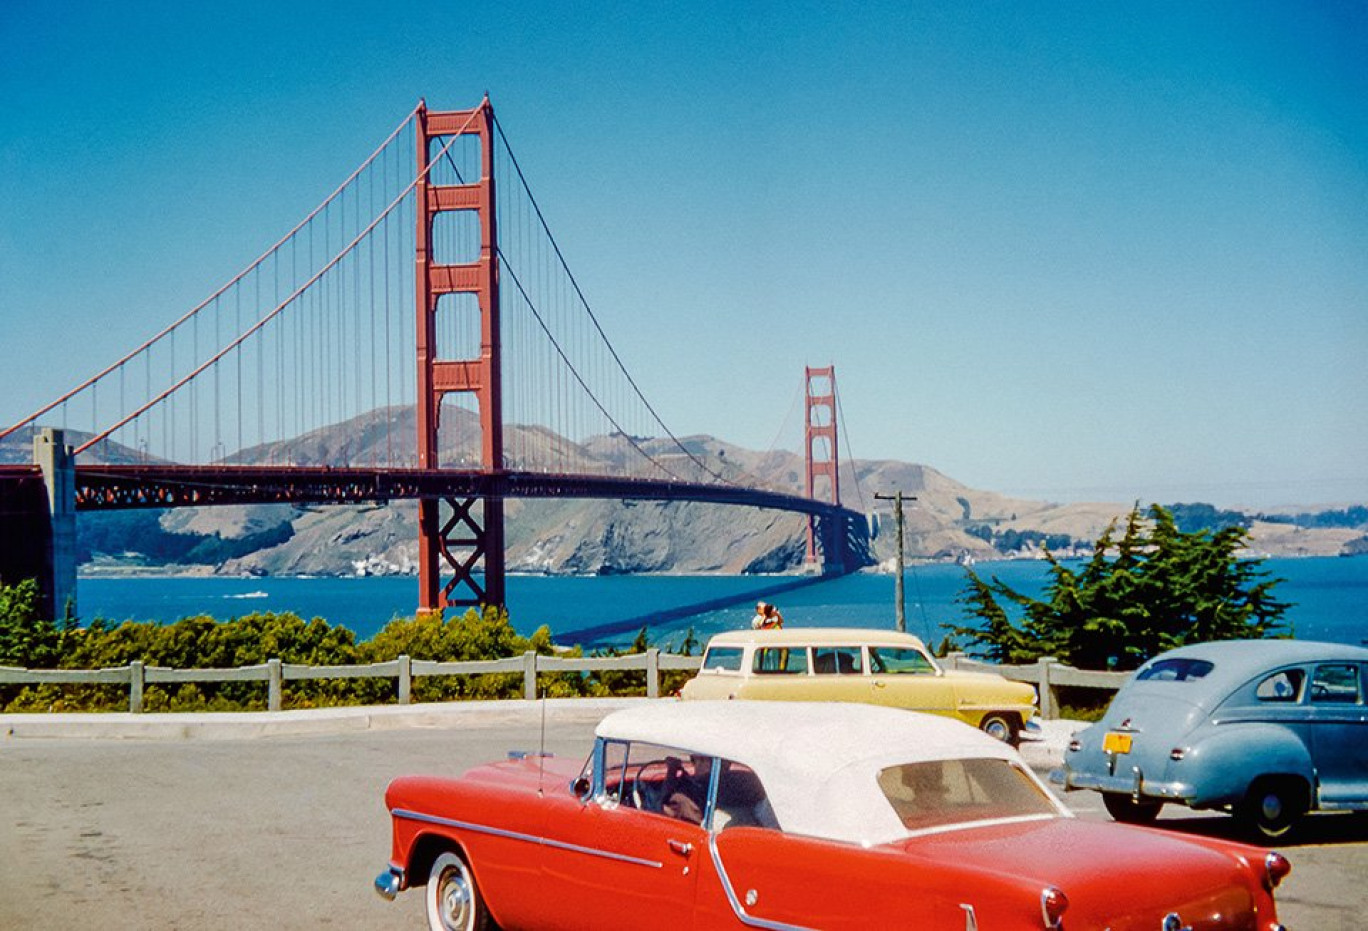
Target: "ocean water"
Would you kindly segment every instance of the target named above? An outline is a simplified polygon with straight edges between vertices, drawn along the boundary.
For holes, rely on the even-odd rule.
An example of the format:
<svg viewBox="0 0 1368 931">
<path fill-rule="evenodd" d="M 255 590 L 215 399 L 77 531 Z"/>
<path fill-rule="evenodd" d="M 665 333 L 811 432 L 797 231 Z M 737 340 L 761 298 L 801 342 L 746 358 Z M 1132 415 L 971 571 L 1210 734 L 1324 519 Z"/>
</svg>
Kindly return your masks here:
<svg viewBox="0 0 1368 931">
<path fill-rule="evenodd" d="M 545 623 L 562 643 L 620 644 L 630 642 L 642 626 L 648 626 L 651 642 L 664 648 L 677 648 L 690 626 L 701 641 L 716 632 L 748 625 L 757 597 L 778 604 L 789 626 L 892 627 L 895 619 L 893 576 L 865 573 L 816 582 L 789 577 L 647 576 L 567 577 L 510 576 L 507 584 L 510 618 L 515 628 L 526 635 Z M 417 598 L 417 580 L 411 577 L 327 578 L 83 578 L 78 584 L 78 612 L 83 619 L 171 621 L 204 613 L 223 620 L 262 611 L 294 612 L 306 618 L 318 617 L 353 630 L 361 640 L 371 637 L 394 617 L 412 616 Z M 1266 559 L 1264 568 L 1284 582 L 1275 590 L 1281 599 L 1295 603 L 1285 618 L 1296 638 L 1359 644 L 1368 638 L 1368 558 Z M 957 565 L 910 566 L 905 576 L 906 629 L 930 641 L 939 641 L 949 628 L 966 620 L 956 598 L 964 588 L 965 571 Z M 1038 595 L 1046 582 L 1046 563 L 1029 561 L 981 563 L 974 568 L 983 577 L 996 576 L 1026 594 Z"/>
</svg>

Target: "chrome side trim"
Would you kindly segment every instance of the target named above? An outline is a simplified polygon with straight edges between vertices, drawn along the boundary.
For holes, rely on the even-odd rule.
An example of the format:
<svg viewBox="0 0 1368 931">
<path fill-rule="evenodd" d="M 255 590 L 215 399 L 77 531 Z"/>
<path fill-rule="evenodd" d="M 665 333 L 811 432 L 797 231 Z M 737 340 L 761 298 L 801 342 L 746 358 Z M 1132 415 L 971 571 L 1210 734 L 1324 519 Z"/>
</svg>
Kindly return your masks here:
<svg viewBox="0 0 1368 931">
<path fill-rule="evenodd" d="M 737 919 L 746 926 L 767 929 L 771 931 L 819 931 L 819 929 L 773 921 L 752 916 L 747 913 L 736 894 L 717 849 L 717 834 L 711 831 L 708 836 L 709 850 L 714 867 L 720 879 L 724 893 Z"/>
<path fill-rule="evenodd" d="M 394 809 L 392 813 L 395 817 L 514 840 L 626 863 L 659 869 L 665 865 L 661 862 L 564 842 L 544 837 L 505 830 L 484 825 L 444 818 L 403 809 Z"/>
</svg>

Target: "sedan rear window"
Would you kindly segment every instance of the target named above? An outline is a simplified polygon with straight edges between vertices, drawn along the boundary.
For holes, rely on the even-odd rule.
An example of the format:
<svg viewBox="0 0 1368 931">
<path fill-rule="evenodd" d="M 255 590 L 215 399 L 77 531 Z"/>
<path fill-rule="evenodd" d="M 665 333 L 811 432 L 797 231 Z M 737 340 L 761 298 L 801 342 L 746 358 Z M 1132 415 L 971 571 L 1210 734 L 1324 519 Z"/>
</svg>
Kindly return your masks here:
<svg viewBox="0 0 1368 931">
<path fill-rule="evenodd" d="M 702 666 L 702 670 L 715 670 L 740 671 L 741 667 L 743 650 L 739 647 L 714 647 L 708 649 L 705 654 Z"/>
<path fill-rule="evenodd" d="M 1137 681 L 1191 681 L 1203 678 L 1213 670 L 1214 666 L 1210 661 L 1187 658 L 1171 658 L 1158 661 L 1144 668 L 1136 677 Z"/>
</svg>

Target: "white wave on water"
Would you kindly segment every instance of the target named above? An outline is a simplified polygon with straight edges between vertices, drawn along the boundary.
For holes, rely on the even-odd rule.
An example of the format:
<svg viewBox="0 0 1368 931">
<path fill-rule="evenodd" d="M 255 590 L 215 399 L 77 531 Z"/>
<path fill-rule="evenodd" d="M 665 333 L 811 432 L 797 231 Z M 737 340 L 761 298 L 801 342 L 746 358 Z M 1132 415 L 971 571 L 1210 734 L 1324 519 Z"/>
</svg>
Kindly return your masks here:
<svg viewBox="0 0 1368 931">
<path fill-rule="evenodd" d="M 258 590 L 252 592 L 236 594 L 229 594 L 222 596 L 226 599 L 259 599 L 269 597 L 267 592 Z"/>
</svg>

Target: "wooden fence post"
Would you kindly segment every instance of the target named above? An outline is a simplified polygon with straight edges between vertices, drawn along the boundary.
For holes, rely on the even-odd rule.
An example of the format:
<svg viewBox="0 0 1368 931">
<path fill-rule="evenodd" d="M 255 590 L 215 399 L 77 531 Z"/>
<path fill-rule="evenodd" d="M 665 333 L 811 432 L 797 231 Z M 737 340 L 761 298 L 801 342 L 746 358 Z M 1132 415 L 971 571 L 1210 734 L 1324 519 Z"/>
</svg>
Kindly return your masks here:
<svg viewBox="0 0 1368 931">
<path fill-rule="evenodd" d="M 129 709 L 131 713 L 141 713 L 143 709 L 145 678 L 144 663 L 139 660 L 132 660 L 129 666 Z"/>
<path fill-rule="evenodd" d="M 948 653 L 942 660 L 943 665 L 949 669 L 954 670 L 958 670 L 960 661 L 965 655 L 962 651 L 953 651 Z"/>
<path fill-rule="evenodd" d="M 647 669 L 646 689 L 648 698 L 659 698 L 660 674 L 659 656 L 660 652 L 658 648 L 653 647 L 646 649 Z"/>
<path fill-rule="evenodd" d="M 398 702 L 401 706 L 410 704 L 411 698 L 412 666 L 410 657 L 404 653 L 397 657 L 398 667 Z"/>
<path fill-rule="evenodd" d="M 537 655 L 535 651 L 527 651 L 523 654 L 524 668 L 524 696 L 526 700 L 535 701 L 537 697 Z"/>
<path fill-rule="evenodd" d="M 1052 720 L 1058 718 L 1058 707 L 1057 698 L 1051 680 L 1051 668 L 1058 660 L 1054 657 L 1042 657 L 1038 659 L 1040 712 L 1043 719 Z"/>
<path fill-rule="evenodd" d="M 277 658 L 271 658 L 267 660 L 268 674 L 268 711 L 280 711 L 282 707 L 282 688 L 283 678 L 281 660 Z"/>
</svg>

